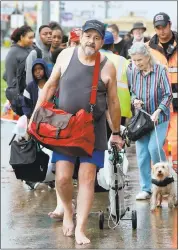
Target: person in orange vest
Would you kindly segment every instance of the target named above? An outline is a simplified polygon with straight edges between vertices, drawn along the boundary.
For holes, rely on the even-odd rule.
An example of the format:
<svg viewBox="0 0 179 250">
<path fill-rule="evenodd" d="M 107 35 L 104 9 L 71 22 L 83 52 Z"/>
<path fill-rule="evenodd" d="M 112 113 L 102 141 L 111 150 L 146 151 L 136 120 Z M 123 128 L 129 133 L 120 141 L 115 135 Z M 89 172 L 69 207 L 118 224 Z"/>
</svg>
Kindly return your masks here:
<svg viewBox="0 0 179 250">
<path fill-rule="evenodd" d="M 152 37 L 148 43 L 147 43 L 151 50 L 152 55 L 153 55 L 157 62 L 158 63 L 165 65 L 168 70 L 169 80 L 172 86 L 173 98 L 173 108 L 174 112 L 178 112 L 178 83 L 177 78 L 178 66 L 177 62 L 178 54 L 178 33 L 174 31 L 171 30 L 172 23 L 170 18 L 166 13 L 160 12 L 154 16 L 153 22 L 156 34 Z"/>
<path fill-rule="evenodd" d="M 156 33 L 147 44 L 150 48 L 152 54 L 158 63 L 165 65 L 168 70 L 168 74 L 170 83 L 172 87 L 173 97 L 171 108 L 171 115 L 169 127 L 164 149 L 167 156 L 172 155 L 173 168 L 177 171 L 178 158 L 177 155 L 177 125 L 178 101 L 178 81 L 177 77 L 178 67 L 178 33 L 171 29 L 172 25 L 170 17 L 164 12 L 160 12 L 154 16 L 153 22 Z M 169 150 L 170 146 L 172 148 Z"/>
</svg>

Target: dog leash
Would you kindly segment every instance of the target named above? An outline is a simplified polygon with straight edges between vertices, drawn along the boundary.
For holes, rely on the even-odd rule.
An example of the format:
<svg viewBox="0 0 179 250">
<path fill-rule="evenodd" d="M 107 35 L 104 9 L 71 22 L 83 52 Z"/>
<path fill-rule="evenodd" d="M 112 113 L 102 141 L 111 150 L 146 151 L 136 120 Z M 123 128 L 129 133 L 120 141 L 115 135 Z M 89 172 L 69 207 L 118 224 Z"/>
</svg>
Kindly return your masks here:
<svg viewBox="0 0 179 250">
<path fill-rule="evenodd" d="M 160 162 L 162 162 L 160 151 L 159 144 L 158 136 L 157 129 L 154 121 L 154 126 L 156 138 L 157 145 L 158 151 Z M 144 110 L 142 109 L 139 110 L 146 114 L 151 118 L 151 115 Z"/>
<path fill-rule="evenodd" d="M 156 126 L 154 121 L 154 126 L 155 130 L 156 138 L 158 150 L 160 162 L 162 162 L 161 157 L 160 151 L 159 144 L 158 136 Z"/>
</svg>

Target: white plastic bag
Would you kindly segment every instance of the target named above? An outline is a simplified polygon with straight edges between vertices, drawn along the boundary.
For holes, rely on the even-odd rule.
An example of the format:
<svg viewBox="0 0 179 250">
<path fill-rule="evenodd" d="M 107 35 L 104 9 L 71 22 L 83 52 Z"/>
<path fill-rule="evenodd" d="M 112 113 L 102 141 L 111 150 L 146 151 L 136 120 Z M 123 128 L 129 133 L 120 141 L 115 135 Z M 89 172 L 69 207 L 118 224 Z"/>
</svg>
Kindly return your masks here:
<svg viewBox="0 0 179 250">
<path fill-rule="evenodd" d="M 104 168 L 102 168 L 98 171 L 97 178 L 98 184 L 105 189 L 108 190 L 110 189 L 110 186 L 112 186 L 114 179 L 114 174 L 112 162 L 109 159 L 110 154 L 109 153 L 107 149 L 105 152 L 104 164 Z M 129 163 L 127 158 L 126 155 L 122 149 L 121 151 L 121 156 L 123 159 L 123 163 L 121 164 L 122 170 L 122 172 L 125 174 L 123 175 L 127 175 Z M 120 126 L 120 131 L 123 132 L 125 128 L 124 126 Z M 108 142 L 108 149 L 111 149 L 110 140 Z"/>
<path fill-rule="evenodd" d="M 104 168 L 101 168 L 97 174 L 97 180 L 99 185 L 105 189 L 108 190 L 110 189 L 110 185 L 112 181 L 113 173 L 112 168 L 112 164 L 109 159 L 109 153 L 107 149 L 105 152 L 104 164 Z M 108 149 L 110 149 L 110 144 L 108 141 Z"/>
<path fill-rule="evenodd" d="M 27 119 L 28 118 L 24 115 L 20 117 L 17 122 L 12 132 L 12 133 L 22 137 L 25 137 L 26 136 L 28 123 Z"/>
<path fill-rule="evenodd" d="M 49 160 L 48 167 L 45 180 L 42 182 L 47 182 L 54 181 L 55 179 L 55 174 L 51 172 L 55 170 L 55 163 L 51 163 L 52 155 L 52 151 L 46 148 L 42 148 L 42 151 L 49 155 Z"/>
</svg>

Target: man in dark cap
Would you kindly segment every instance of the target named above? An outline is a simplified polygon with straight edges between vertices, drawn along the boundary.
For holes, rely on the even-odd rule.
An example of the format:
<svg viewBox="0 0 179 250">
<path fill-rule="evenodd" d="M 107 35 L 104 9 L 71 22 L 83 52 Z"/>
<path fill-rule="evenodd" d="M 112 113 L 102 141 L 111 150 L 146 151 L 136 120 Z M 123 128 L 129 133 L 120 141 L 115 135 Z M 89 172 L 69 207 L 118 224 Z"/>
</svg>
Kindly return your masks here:
<svg viewBox="0 0 179 250">
<path fill-rule="evenodd" d="M 144 33 L 146 30 L 146 28 L 142 22 L 137 22 L 133 24 L 133 27 L 130 32 L 132 35 L 134 37 L 127 42 L 126 43 L 121 54 L 123 56 L 128 59 L 131 57 L 128 55 L 128 51 L 135 42 L 144 42 L 144 43 L 148 41 L 148 40 L 145 36 L 144 38 Z"/>
<path fill-rule="evenodd" d="M 88 20 L 82 28 L 82 33 L 80 39 L 80 46 L 64 49 L 59 55 L 50 77 L 45 85 L 35 108 L 35 112 L 42 102 L 50 100 L 59 86 L 60 80 L 60 86 L 58 107 L 72 114 L 76 114 L 81 108 L 90 111 L 89 101 L 92 88 L 93 74 L 96 57 L 104 42 L 105 29 L 105 25 L 97 20 Z M 96 173 L 96 168 L 101 168 L 104 164 L 104 152 L 107 148 L 106 123 L 106 95 L 112 124 L 112 128 L 111 143 L 115 143 L 118 148 L 122 148 L 123 142 L 120 136 L 120 106 L 117 94 L 116 73 L 114 65 L 104 55 L 100 55 L 100 65 L 96 104 L 94 108 L 95 145 L 95 149 L 91 157 L 79 157 L 80 163 L 78 178 L 79 186 L 79 190 L 77 198 L 77 219 L 75 231 L 75 239 L 78 244 L 86 244 L 91 241 L 86 237 L 86 231 L 88 215 L 92 206 L 94 194 L 94 188 Z M 70 157 L 64 154 L 53 152 L 52 161 L 56 163 L 56 187 L 60 196 L 64 208 L 63 227 L 63 232 L 65 236 L 71 236 L 74 230 L 72 200 L 72 195 L 73 191 L 72 178 L 76 157 Z M 32 122 L 34 114 L 33 113 L 30 123 Z"/>
<path fill-rule="evenodd" d="M 148 44 L 154 57 L 158 63 L 165 65 L 168 69 L 170 84 L 171 82 L 173 93 L 173 108 L 175 112 L 178 112 L 178 81 L 177 77 L 178 67 L 178 33 L 173 31 L 172 31 L 171 27 L 172 25 L 170 17 L 165 13 L 164 12 L 160 12 L 154 16 L 153 22 L 156 34 L 152 37 Z"/>
</svg>

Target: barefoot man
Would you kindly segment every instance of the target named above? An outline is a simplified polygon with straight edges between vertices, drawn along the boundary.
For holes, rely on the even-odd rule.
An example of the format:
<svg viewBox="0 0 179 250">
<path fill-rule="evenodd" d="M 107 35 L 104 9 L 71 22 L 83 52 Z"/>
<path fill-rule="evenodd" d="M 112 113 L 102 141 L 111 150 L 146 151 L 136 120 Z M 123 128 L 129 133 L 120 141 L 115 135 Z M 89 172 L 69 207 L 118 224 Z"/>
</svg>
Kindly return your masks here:
<svg viewBox="0 0 179 250">
<path fill-rule="evenodd" d="M 121 149 L 123 142 L 119 135 L 120 125 L 120 106 L 117 94 L 116 77 L 116 73 L 114 65 L 103 55 L 101 55 L 98 89 L 96 105 L 94 109 L 95 137 L 95 148 L 92 157 L 80 157 L 80 164 L 78 177 L 79 185 L 79 189 L 77 199 L 77 217 L 76 228 L 74 228 L 73 218 L 72 197 L 73 190 L 72 177 L 74 169 L 75 157 L 70 157 L 66 155 L 54 152 L 52 159 L 56 164 L 56 186 L 64 209 L 63 226 L 63 232 L 65 236 L 71 236 L 75 233 L 75 239 L 78 244 L 87 244 L 91 242 L 86 236 L 86 229 L 88 216 L 94 199 L 94 186 L 96 174 L 96 168 L 103 167 L 104 161 L 104 152 L 107 148 L 106 123 L 106 118 L 105 114 L 107 102 L 112 124 L 113 132 L 111 136 L 111 142 L 116 144 Z M 60 86 L 58 107 L 70 113 L 74 114 L 81 109 L 89 109 L 89 101 L 91 90 L 94 67 L 96 55 L 103 45 L 105 32 L 105 25 L 97 20 L 89 20 L 84 25 L 82 29 L 81 40 L 81 46 L 74 48 L 68 48 L 62 51 L 58 57 L 50 77 L 45 85 L 37 103 L 35 110 L 39 107 L 42 102 L 50 100 L 58 87 Z M 33 114 L 31 120 L 33 119 Z"/>
</svg>

